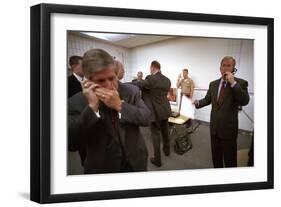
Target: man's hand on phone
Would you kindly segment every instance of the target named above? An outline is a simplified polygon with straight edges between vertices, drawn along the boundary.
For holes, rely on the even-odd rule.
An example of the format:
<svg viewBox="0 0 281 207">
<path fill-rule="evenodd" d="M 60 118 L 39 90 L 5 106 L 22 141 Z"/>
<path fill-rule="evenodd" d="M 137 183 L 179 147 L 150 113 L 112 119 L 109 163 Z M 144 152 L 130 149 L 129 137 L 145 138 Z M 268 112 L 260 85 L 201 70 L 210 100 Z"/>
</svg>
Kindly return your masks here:
<svg viewBox="0 0 281 207">
<path fill-rule="evenodd" d="M 107 106 L 114 109 L 119 112 L 121 111 L 121 103 L 122 103 L 118 92 L 114 86 L 113 85 L 113 90 L 112 90 L 105 88 L 97 88 L 95 92 L 96 92 L 97 97 Z"/>
<path fill-rule="evenodd" d="M 230 72 L 225 72 L 224 75 L 224 79 L 231 85 L 235 82 L 234 77 L 234 75 Z"/>
<path fill-rule="evenodd" d="M 100 87 L 99 85 L 94 83 L 94 82 L 87 80 L 86 80 L 82 82 L 82 89 L 83 93 L 87 100 L 90 108 L 95 112 L 98 112 L 99 102 L 99 100 L 95 93 L 95 90 Z"/>
</svg>

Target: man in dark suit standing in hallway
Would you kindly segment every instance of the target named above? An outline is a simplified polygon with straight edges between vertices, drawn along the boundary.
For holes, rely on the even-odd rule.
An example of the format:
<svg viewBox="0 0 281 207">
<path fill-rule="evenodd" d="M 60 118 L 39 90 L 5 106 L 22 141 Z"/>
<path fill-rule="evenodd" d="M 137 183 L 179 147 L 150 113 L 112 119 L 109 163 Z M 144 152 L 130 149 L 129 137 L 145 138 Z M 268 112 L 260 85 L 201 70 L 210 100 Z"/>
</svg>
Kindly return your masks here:
<svg viewBox="0 0 281 207">
<path fill-rule="evenodd" d="M 152 140 L 154 151 L 154 156 L 151 160 L 151 163 L 159 167 L 162 165 L 161 159 L 160 142 L 160 138 L 162 133 L 163 143 L 163 152 L 167 157 L 170 153 L 170 147 L 169 132 L 168 119 L 171 115 L 171 109 L 170 104 L 167 98 L 168 92 L 171 86 L 171 83 L 169 79 L 161 73 L 160 68 L 161 67 L 159 62 L 154 60 L 151 64 L 150 71 L 151 75 L 147 76 L 145 80 L 138 81 L 132 83 L 139 86 L 142 91 L 142 95 L 145 103 L 148 106 L 152 113 L 150 128 L 151 132 Z"/>
<path fill-rule="evenodd" d="M 238 110 L 239 106 L 243 106 L 249 104 L 248 81 L 234 77 L 235 66 L 236 62 L 234 58 L 230 56 L 226 56 L 221 61 L 220 68 L 221 78 L 210 83 L 208 91 L 204 99 L 194 101 L 196 108 L 200 108 L 212 104 L 210 123 L 211 143 L 212 157 L 214 168 L 231 167 L 237 167 L 237 147 L 238 125 Z"/>
<path fill-rule="evenodd" d="M 71 56 L 69 60 L 69 64 L 71 68 L 72 73 L 73 74 L 68 77 L 68 98 L 81 91 L 82 91 L 81 83 L 83 79 L 82 62 L 82 57 L 80 56 Z"/>
<path fill-rule="evenodd" d="M 147 151 L 146 146 L 140 131 L 139 126 L 149 126 L 150 111 L 141 98 L 138 87 L 128 84 L 124 84 L 118 81 L 115 71 L 115 66 L 113 58 L 106 51 L 99 49 L 91 49 L 84 54 L 83 59 L 83 71 L 87 80 L 82 82 L 83 92 L 77 93 L 68 100 L 68 146 L 70 151 L 76 151 L 82 149 L 86 149 L 86 154 L 81 158 L 83 165 L 85 174 L 100 173 L 128 172 L 135 171 L 147 171 Z"/>
</svg>

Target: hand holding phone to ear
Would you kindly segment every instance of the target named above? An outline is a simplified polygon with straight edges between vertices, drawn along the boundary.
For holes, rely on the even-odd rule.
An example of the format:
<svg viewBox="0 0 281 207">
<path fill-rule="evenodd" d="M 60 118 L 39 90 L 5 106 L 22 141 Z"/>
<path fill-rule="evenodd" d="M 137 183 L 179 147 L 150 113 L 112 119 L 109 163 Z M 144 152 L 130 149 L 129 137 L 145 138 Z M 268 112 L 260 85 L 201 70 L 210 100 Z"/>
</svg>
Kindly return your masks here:
<svg viewBox="0 0 281 207">
<path fill-rule="evenodd" d="M 225 72 L 224 74 L 224 78 L 230 85 L 234 83 L 235 82 L 233 73 L 229 72 Z"/>
<path fill-rule="evenodd" d="M 103 102 L 104 104 L 110 108 L 112 108 L 119 112 L 121 111 L 121 105 L 122 103 L 118 92 L 115 86 L 112 84 L 111 89 L 105 88 L 97 88 L 95 91 L 95 93 L 99 100 Z"/>
<path fill-rule="evenodd" d="M 95 112 L 99 111 L 98 110 L 99 104 L 99 100 L 95 92 L 96 89 L 100 87 L 100 85 L 94 83 L 94 82 L 87 80 L 86 80 L 82 82 L 82 85 L 83 93 L 87 100 L 90 108 Z"/>
</svg>

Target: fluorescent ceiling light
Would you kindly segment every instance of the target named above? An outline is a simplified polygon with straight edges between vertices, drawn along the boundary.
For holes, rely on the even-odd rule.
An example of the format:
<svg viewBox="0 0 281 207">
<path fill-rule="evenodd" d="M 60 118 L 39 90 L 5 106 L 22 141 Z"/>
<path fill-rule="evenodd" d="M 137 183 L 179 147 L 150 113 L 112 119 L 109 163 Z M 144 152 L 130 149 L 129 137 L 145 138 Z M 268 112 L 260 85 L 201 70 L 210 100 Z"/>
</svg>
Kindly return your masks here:
<svg viewBox="0 0 281 207">
<path fill-rule="evenodd" d="M 83 34 L 93 37 L 109 41 L 114 42 L 130 38 L 131 37 L 133 37 L 137 35 L 121 34 L 106 33 L 102 33 L 86 32 L 80 32 Z"/>
</svg>

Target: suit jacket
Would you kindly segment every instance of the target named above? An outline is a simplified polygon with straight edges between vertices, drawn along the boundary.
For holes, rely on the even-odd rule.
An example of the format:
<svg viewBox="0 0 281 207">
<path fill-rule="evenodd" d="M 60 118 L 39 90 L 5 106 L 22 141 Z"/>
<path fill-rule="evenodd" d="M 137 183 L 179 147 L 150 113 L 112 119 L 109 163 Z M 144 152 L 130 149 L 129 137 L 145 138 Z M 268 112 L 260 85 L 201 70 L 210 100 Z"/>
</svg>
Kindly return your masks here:
<svg viewBox="0 0 281 207">
<path fill-rule="evenodd" d="M 135 83 L 134 84 L 138 85 L 142 91 L 142 96 L 145 103 L 149 108 L 151 110 L 152 114 L 151 120 L 154 121 L 166 120 L 167 119 L 171 116 L 171 109 L 170 104 L 167 98 L 167 95 L 169 90 L 171 86 L 171 83 L 169 79 L 160 72 L 156 73 L 157 74 L 147 76 L 145 80 Z"/>
<path fill-rule="evenodd" d="M 136 83 L 143 80 L 142 78 L 142 80 L 134 79 L 133 78 L 132 83 Z"/>
<path fill-rule="evenodd" d="M 81 83 L 78 81 L 76 77 L 73 74 L 69 76 L 68 79 L 68 98 L 69 98 L 79 92 L 82 91 Z"/>
<path fill-rule="evenodd" d="M 199 101 L 199 105 L 195 108 L 200 108 L 210 104 L 212 105 L 210 121 L 210 127 L 211 135 L 215 135 L 217 132 L 220 137 L 227 139 L 236 139 L 238 132 L 238 106 L 243 106 L 248 104 L 249 100 L 249 96 L 247 88 L 248 86 L 248 82 L 242 79 L 234 78 L 237 83 L 232 89 L 228 82 L 224 90 L 224 97 L 221 105 L 217 105 L 218 89 L 221 79 L 216 80 L 210 83 L 208 91 L 205 97 Z"/>
<path fill-rule="evenodd" d="M 111 120 L 112 120 L 109 112 L 115 110 L 107 108 L 104 104 L 100 104 L 99 110 L 100 118 L 88 107 L 88 104 L 85 98 L 81 92 L 75 95 L 68 100 L 68 146 L 70 151 L 75 151 L 85 147 L 86 151 L 86 156 L 83 164 L 85 173 L 107 173 L 120 172 L 123 150 L 124 150 L 130 164 L 135 171 L 145 171 L 147 168 L 147 151 L 146 146 L 140 131 L 139 126 L 148 126 L 149 124 L 150 111 L 146 106 L 140 96 L 138 88 L 132 85 L 119 83 L 118 91 L 122 101 L 121 119 L 117 119 L 118 125 L 117 123 L 120 140 L 116 135 Z"/>
</svg>

